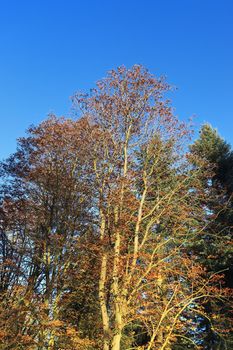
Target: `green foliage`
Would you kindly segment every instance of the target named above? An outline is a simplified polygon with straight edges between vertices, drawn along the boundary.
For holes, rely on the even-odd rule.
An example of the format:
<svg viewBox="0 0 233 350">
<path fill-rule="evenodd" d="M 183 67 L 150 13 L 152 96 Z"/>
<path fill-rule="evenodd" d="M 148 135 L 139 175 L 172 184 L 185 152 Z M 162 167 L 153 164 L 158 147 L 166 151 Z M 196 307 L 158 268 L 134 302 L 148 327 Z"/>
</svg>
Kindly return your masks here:
<svg viewBox="0 0 233 350">
<path fill-rule="evenodd" d="M 203 203 L 204 210 L 206 211 L 206 229 L 197 237 L 191 249 L 198 257 L 199 261 L 206 267 L 208 275 L 222 271 L 224 278 L 224 284 L 229 288 L 233 288 L 233 249 L 232 245 L 233 221 L 233 153 L 229 144 L 220 137 L 216 129 L 213 129 L 208 123 L 201 128 L 199 139 L 190 147 L 192 152 L 197 154 L 207 161 L 208 167 L 212 168 L 212 176 L 204 180 L 206 191 L 209 195 L 209 200 Z M 203 344 L 204 349 L 231 349 L 232 343 L 231 339 L 233 335 L 229 333 L 227 336 L 227 342 L 221 336 L 221 330 L 224 331 L 224 327 L 227 329 L 231 315 L 231 304 L 208 302 L 205 307 L 206 315 L 200 324 L 203 334 L 204 341 Z M 217 309 L 218 319 L 210 323 L 209 318 Z"/>
</svg>

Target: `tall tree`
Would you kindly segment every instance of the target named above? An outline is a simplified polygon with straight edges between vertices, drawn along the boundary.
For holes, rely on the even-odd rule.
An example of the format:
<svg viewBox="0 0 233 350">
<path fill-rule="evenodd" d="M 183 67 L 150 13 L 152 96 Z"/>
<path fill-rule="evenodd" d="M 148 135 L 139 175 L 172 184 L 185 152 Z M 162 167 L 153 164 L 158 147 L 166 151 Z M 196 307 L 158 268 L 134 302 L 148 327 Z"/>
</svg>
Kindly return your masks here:
<svg viewBox="0 0 233 350">
<path fill-rule="evenodd" d="M 62 324 L 60 317 L 60 302 L 67 288 L 64 282 L 67 272 L 74 261 L 74 252 L 77 239 L 83 235 L 91 219 L 90 207 L 91 209 L 92 187 L 85 155 L 86 147 L 85 129 L 88 129 L 86 121 L 81 119 L 77 122 L 51 117 L 46 121 L 28 130 L 29 136 L 19 140 L 17 152 L 1 165 L 5 180 L 2 192 L 2 245 L 4 244 L 2 252 L 3 285 L 6 294 L 2 304 L 3 308 L 9 309 L 10 299 L 14 310 L 17 297 L 19 301 L 17 329 L 4 323 L 6 350 L 12 340 L 12 348 L 21 348 L 22 336 L 27 338 L 28 346 L 37 345 L 38 349 L 53 349 L 57 338 L 56 327 Z M 15 322 L 11 315 L 8 321 Z M 69 327 L 69 319 L 65 326 Z"/>
<path fill-rule="evenodd" d="M 93 125 L 92 140 L 92 159 L 95 176 L 98 202 L 96 209 L 99 219 L 100 270 L 99 277 L 99 298 L 104 339 L 103 350 L 118 350 L 125 347 L 123 343 L 125 332 L 137 322 L 147 333 L 146 349 L 169 349 L 177 336 L 186 337 L 181 331 L 189 319 L 183 314 L 201 311 L 200 302 L 194 307 L 195 301 L 211 298 L 220 291 L 212 285 L 208 290 L 208 282 L 205 278 L 205 272 L 201 265 L 196 262 L 195 257 L 185 254 L 185 243 L 201 231 L 205 225 L 205 217 L 202 205 L 205 195 L 200 178 L 200 169 L 193 168 L 184 149 L 189 133 L 187 127 L 174 116 L 168 101 L 164 97 L 164 93 L 170 89 L 164 80 L 155 78 L 140 66 L 134 66 L 131 70 L 121 67 L 109 73 L 107 78 L 97 83 L 97 88 L 91 91 L 90 96 L 80 94 L 74 95 L 74 102 Z M 130 345 L 135 347 L 139 346 L 136 341 Z M 201 161 L 195 156 L 195 162 Z"/>
<path fill-rule="evenodd" d="M 191 147 L 192 152 L 207 160 L 209 165 L 212 169 L 212 175 L 204 179 L 204 185 L 207 192 L 212 194 L 205 204 L 206 208 L 206 219 L 208 223 L 208 227 L 198 239 L 194 248 L 198 254 L 201 261 L 209 273 L 223 271 L 224 277 L 224 285 L 232 290 L 233 286 L 233 249 L 232 251 L 233 209 L 233 152 L 229 144 L 218 135 L 217 130 L 213 129 L 208 123 L 201 128 L 199 137 Z M 221 338 L 221 331 L 218 332 L 219 328 L 224 328 L 228 329 L 228 320 L 231 316 L 231 304 L 219 303 L 219 314 L 217 320 L 221 325 L 211 324 L 209 316 L 213 311 L 214 305 L 209 303 L 205 306 L 206 312 L 206 316 L 203 320 L 203 327 L 206 327 L 206 338 L 205 349 L 224 349 L 232 346 L 232 335 L 228 334 L 228 342 Z"/>
</svg>

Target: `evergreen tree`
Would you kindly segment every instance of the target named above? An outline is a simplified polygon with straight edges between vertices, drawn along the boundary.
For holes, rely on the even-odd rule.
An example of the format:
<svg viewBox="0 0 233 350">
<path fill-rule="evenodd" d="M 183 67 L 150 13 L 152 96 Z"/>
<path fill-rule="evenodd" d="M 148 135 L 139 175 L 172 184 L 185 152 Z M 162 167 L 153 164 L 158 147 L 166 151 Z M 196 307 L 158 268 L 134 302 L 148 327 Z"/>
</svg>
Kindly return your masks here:
<svg viewBox="0 0 233 350">
<path fill-rule="evenodd" d="M 212 169 L 212 174 L 210 178 L 204 179 L 206 192 L 210 193 L 210 199 L 202 205 L 206 210 L 207 229 L 198 238 L 195 244 L 194 251 L 197 255 L 209 274 L 223 272 L 225 286 L 232 290 L 233 286 L 233 258 L 232 243 L 233 213 L 233 152 L 229 144 L 219 136 L 217 130 L 212 128 L 209 124 L 205 124 L 200 131 L 200 136 L 191 147 L 191 152 L 201 156 L 208 164 Z M 223 341 L 220 335 L 219 328 L 227 327 L 228 321 L 230 317 L 230 305 L 218 303 L 218 306 L 208 302 L 205 307 L 205 315 L 201 323 L 201 327 L 206 333 L 205 341 L 203 345 L 203 349 L 230 349 L 232 345 L 233 334 L 229 334 L 227 343 Z M 212 324 L 208 318 L 216 307 L 219 308 L 219 315 L 216 324 Z"/>
</svg>

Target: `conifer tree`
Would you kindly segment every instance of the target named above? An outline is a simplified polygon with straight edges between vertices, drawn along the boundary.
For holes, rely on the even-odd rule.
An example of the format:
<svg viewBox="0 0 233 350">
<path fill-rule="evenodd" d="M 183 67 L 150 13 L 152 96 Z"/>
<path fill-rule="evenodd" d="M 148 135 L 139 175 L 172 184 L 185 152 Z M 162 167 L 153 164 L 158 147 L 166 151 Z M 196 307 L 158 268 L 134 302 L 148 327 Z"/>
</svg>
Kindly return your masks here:
<svg viewBox="0 0 233 350">
<path fill-rule="evenodd" d="M 208 273 L 217 273 L 221 270 L 224 277 L 224 286 L 233 289 L 233 251 L 232 247 L 233 229 L 233 152 L 229 144 L 220 137 L 216 129 L 212 128 L 208 123 L 201 128 L 199 137 L 191 147 L 191 151 L 208 161 L 208 166 L 211 167 L 212 175 L 204 180 L 205 191 L 211 194 L 205 204 L 207 227 L 201 236 L 198 237 L 194 246 L 195 253 L 198 254 L 200 262 L 206 267 Z M 232 341 L 233 337 L 230 333 L 226 336 L 227 341 L 221 338 L 221 331 L 224 326 L 228 329 L 227 325 L 232 315 L 232 308 L 231 304 L 221 303 L 214 305 L 214 303 L 207 303 L 205 307 L 206 314 L 202 322 L 202 326 L 206 333 L 204 349 L 230 349 L 233 345 Z M 216 322 L 211 323 L 209 318 L 215 307 L 219 310 Z"/>
</svg>

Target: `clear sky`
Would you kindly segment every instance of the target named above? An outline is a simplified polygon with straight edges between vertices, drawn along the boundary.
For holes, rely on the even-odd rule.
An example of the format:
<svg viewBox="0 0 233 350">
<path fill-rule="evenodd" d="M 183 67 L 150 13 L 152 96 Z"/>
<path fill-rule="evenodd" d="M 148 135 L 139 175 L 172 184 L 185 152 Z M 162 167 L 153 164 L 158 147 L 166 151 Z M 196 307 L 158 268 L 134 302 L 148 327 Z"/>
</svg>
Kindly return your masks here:
<svg viewBox="0 0 233 350">
<path fill-rule="evenodd" d="M 179 88 L 172 95 L 173 104 L 176 109 L 176 114 L 184 118 L 195 115 L 197 126 L 206 121 L 210 122 L 226 140 L 233 145 L 233 0 L 48 0 L 0 0 L 0 158 L 6 157 L 15 150 L 17 137 L 23 136 L 26 128 L 33 123 L 37 123 L 46 118 L 48 113 L 53 112 L 59 115 L 70 115 L 70 96 L 77 90 L 90 89 L 98 79 L 104 77 L 108 70 L 123 64 L 129 67 L 136 63 L 144 64 L 155 75 L 166 75 L 169 82 Z"/>
</svg>

